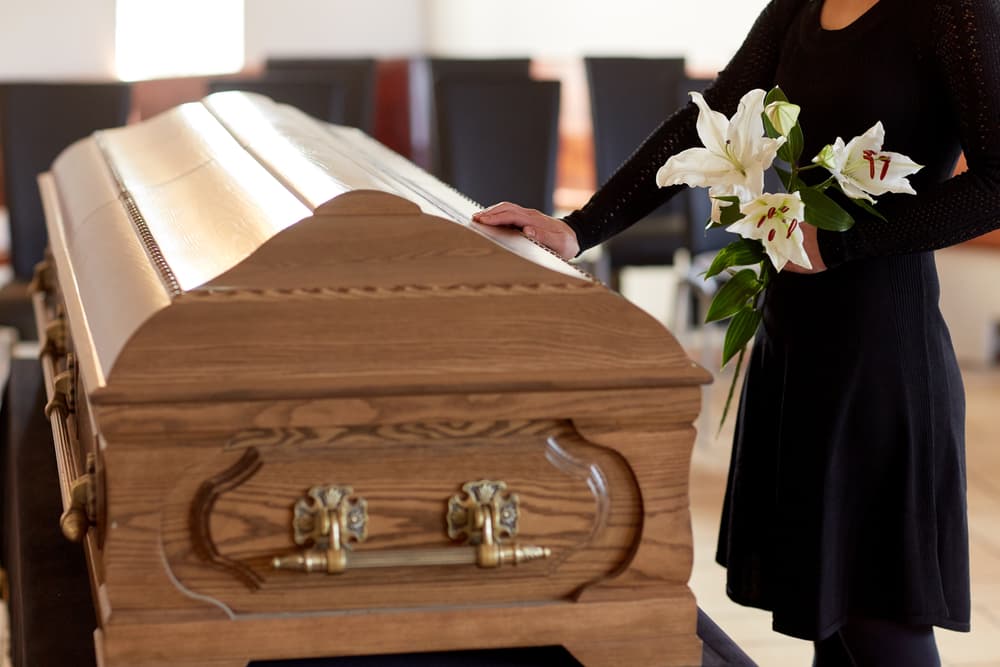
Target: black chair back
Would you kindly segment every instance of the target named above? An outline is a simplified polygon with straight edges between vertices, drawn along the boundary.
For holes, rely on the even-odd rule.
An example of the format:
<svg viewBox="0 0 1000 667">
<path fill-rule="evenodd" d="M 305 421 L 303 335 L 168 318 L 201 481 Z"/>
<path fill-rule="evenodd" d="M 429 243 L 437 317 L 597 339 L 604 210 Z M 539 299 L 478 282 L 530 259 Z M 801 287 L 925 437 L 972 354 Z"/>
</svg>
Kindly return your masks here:
<svg viewBox="0 0 1000 667">
<path fill-rule="evenodd" d="M 589 87 L 598 183 L 604 183 L 658 125 L 678 108 L 678 91 L 684 75 L 684 59 L 665 58 L 588 57 L 584 59 Z"/>
<path fill-rule="evenodd" d="M 10 223 L 11 253 L 15 278 L 22 281 L 31 279 L 34 265 L 42 259 L 47 240 L 44 218 L 37 182 L 37 174 L 48 170 L 58 154 L 76 140 L 86 137 L 96 130 L 125 125 L 130 107 L 130 89 L 127 83 L 12 83 L 0 85 L 0 135 L 3 144 L 4 182 Z"/>
<path fill-rule="evenodd" d="M 377 62 L 372 58 L 289 58 L 273 57 L 266 60 L 265 67 L 268 79 L 317 80 L 335 84 L 342 90 L 343 100 L 342 116 L 338 119 L 329 121 L 359 128 L 369 135 L 373 134 L 376 102 Z"/>
<path fill-rule="evenodd" d="M 414 158 L 437 176 L 442 176 L 441 149 L 437 129 L 436 88 L 443 82 L 456 79 L 464 81 L 530 80 L 530 59 L 525 57 L 490 59 L 476 59 L 434 57 L 414 61 L 411 65 L 411 126 L 414 131 Z"/>
<path fill-rule="evenodd" d="M 556 167 L 560 84 L 556 81 L 535 81 L 526 79 L 494 80 L 490 81 L 451 78 L 440 81 L 435 90 L 440 151 L 441 178 L 479 203 L 488 205 L 505 199 L 552 214 Z"/>
<path fill-rule="evenodd" d="M 682 58 L 585 57 L 584 62 L 589 86 L 597 181 L 604 184 L 654 129 L 678 108 L 678 90 L 685 71 Z M 610 239 L 602 245 L 603 255 L 595 270 L 599 277 L 616 290 L 619 286 L 619 273 L 624 266 L 670 265 L 677 250 L 685 246 L 688 226 L 687 197 L 679 195 L 649 214 L 645 220 Z"/>
<path fill-rule="evenodd" d="M 348 125 L 347 100 L 346 89 L 339 84 L 325 81 L 250 79 L 218 79 L 209 81 L 208 86 L 210 93 L 236 90 L 261 94 L 277 102 L 290 105 L 316 118 L 327 122 Z"/>
<path fill-rule="evenodd" d="M 467 59 L 435 57 L 428 60 L 432 81 L 435 85 L 444 80 L 458 78 L 466 80 L 473 79 L 487 80 L 500 79 L 530 79 L 530 58 Z"/>
</svg>

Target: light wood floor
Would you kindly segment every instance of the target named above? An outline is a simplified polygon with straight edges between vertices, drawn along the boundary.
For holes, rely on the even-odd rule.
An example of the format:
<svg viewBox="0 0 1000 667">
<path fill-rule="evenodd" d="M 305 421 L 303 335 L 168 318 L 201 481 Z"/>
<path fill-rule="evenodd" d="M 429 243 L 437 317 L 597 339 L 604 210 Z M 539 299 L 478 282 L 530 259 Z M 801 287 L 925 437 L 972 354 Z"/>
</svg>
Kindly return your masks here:
<svg viewBox="0 0 1000 667">
<path fill-rule="evenodd" d="M 973 613 L 971 633 L 957 633 L 938 629 L 936 636 L 945 667 L 1000 667 L 1000 369 L 964 369 L 963 373 L 967 394 L 967 460 Z M 701 422 L 703 434 L 695 450 L 691 476 L 692 519 L 695 545 L 695 564 L 691 584 L 701 607 L 762 667 L 806 667 L 811 664 L 811 644 L 772 632 L 770 613 L 735 605 L 724 594 L 725 571 L 713 561 L 728 464 L 731 425 L 715 439 L 713 426 L 721 413 L 721 394 L 728 386 L 730 375 L 720 377 L 706 393 L 705 405 L 710 406 L 707 418 Z"/>
</svg>

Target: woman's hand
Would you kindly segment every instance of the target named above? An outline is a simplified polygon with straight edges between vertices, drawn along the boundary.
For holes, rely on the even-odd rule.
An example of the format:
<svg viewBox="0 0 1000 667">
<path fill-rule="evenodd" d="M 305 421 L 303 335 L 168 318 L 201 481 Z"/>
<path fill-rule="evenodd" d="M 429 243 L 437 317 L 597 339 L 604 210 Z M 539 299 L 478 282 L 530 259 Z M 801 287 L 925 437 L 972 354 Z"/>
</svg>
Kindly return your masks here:
<svg viewBox="0 0 1000 667">
<path fill-rule="evenodd" d="M 575 232 L 562 220 L 548 216 L 535 209 L 529 209 L 507 202 L 502 202 L 474 214 L 471 219 L 482 224 L 494 226 L 511 226 L 520 229 L 524 235 L 537 241 L 565 259 L 570 260 L 579 253 L 580 249 Z"/>
<path fill-rule="evenodd" d="M 807 223 L 801 223 L 799 228 L 803 231 L 804 241 L 804 248 L 812 265 L 812 269 L 807 269 L 791 262 L 787 262 L 784 269 L 794 273 L 807 274 L 812 274 L 821 272 L 827 269 L 819 250 L 817 235 L 817 229 L 813 226 Z"/>
</svg>

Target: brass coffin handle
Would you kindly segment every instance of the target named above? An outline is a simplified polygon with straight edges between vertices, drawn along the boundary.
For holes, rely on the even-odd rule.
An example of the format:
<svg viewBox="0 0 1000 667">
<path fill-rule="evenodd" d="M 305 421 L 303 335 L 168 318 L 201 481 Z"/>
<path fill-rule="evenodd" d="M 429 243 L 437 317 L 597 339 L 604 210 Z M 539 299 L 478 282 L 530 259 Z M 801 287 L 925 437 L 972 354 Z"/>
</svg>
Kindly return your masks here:
<svg viewBox="0 0 1000 667">
<path fill-rule="evenodd" d="M 72 483 L 70 492 L 71 502 L 70 506 L 64 510 L 60 518 L 60 527 L 65 537 L 72 542 L 78 542 L 82 541 L 90 526 L 96 524 L 96 498 L 94 482 L 95 472 L 94 454 L 87 454 L 87 471 Z"/>
<path fill-rule="evenodd" d="M 60 527 L 67 540 L 81 542 L 91 526 L 96 524 L 97 506 L 96 462 L 92 453 L 88 455 L 82 469 L 68 421 L 76 409 L 76 362 L 73 354 L 69 350 L 69 333 L 65 316 L 58 307 L 51 317 L 46 302 L 47 292 L 53 288 L 52 265 L 43 261 L 37 266 L 33 286 L 32 303 L 38 330 L 44 334 L 39 357 L 45 382 L 47 401 L 44 412 L 50 423 L 52 432 L 64 511 L 60 518 Z"/>
<path fill-rule="evenodd" d="M 505 482 L 482 480 L 463 484 L 464 495 L 458 494 L 449 499 L 446 519 L 449 538 L 467 542 L 464 547 L 367 551 L 351 551 L 351 544 L 363 541 L 367 535 L 367 503 L 364 499 L 351 497 L 352 487 L 314 487 L 295 504 L 293 525 L 295 543 L 301 545 L 312 544 L 312 548 L 272 559 L 272 568 L 338 574 L 350 569 L 379 568 L 408 566 L 475 565 L 482 568 L 496 568 L 549 557 L 552 550 L 543 547 L 500 542 L 502 538 L 516 536 L 519 511 L 517 494 L 507 494 Z"/>
</svg>

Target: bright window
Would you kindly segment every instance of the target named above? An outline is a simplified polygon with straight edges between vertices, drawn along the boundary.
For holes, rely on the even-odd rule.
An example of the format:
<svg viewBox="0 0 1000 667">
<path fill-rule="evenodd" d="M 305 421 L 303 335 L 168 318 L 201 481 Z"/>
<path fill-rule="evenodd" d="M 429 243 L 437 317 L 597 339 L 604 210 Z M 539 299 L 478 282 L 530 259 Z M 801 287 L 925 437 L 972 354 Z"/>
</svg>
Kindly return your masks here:
<svg viewBox="0 0 1000 667">
<path fill-rule="evenodd" d="M 240 71 L 244 63 L 244 0 L 116 0 L 116 68 L 119 79 L 129 81 L 184 76 L 218 74 Z"/>
</svg>

